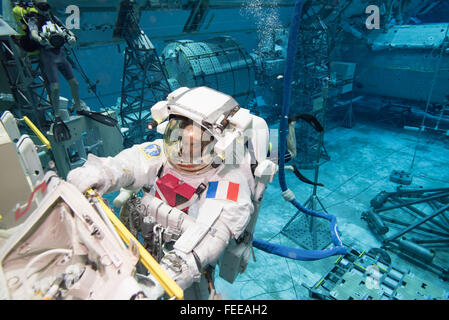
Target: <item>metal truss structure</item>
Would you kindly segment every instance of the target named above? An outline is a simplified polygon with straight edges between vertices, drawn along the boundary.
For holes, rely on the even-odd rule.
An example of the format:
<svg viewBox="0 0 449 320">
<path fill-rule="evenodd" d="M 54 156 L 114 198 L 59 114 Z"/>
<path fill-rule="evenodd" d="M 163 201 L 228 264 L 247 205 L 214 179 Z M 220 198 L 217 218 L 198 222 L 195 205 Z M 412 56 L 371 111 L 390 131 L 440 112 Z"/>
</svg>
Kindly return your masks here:
<svg viewBox="0 0 449 320">
<path fill-rule="evenodd" d="M 146 127 L 151 116 L 150 109 L 157 101 L 164 100 L 170 91 L 170 86 L 156 50 L 151 41 L 139 26 L 139 14 L 136 6 L 133 1 L 123 1 L 121 5 L 117 22 L 114 32 L 114 36 L 122 38 L 126 40 L 128 46 L 125 51 L 120 110 L 119 114 L 121 121 L 121 125 L 124 129 L 124 146 L 128 147 L 136 143 L 141 143 L 146 140 L 148 133 Z"/>
<path fill-rule="evenodd" d="M 449 188 L 419 189 L 399 187 L 393 192 L 381 191 L 371 202 L 371 208 L 362 214 L 362 219 L 366 220 L 370 229 L 383 241 L 383 248 L 394 251 L 411 262 L 421 266 L 436 273 L 443 279 L 447 281 L 449 272 L 447 266 L 447 244 L 449 240 L 449 220 L 447 216 L 449 193 Z"/>
<path fill-rule="evenodd" d="M 292 112 L 297 114 L 304 113 L 312 114 L 324 124 L 329 92 L 328 88 L 330 79 L 330 60 L 331 46 L 333 34 L 330 30 L 330 22 L 324 21 L 321 17 L 325 17 L 332 13 L 332 10 L 323 15 L 322 10 L 328 10 L 327 1 L 320 1 L 324 3 L 317 7 L 307 6 L 308 2 L 304 5 L 303 18 L 299 34 L 299 46 L 296 54 L 295 77 L 296 81 L 293 87 L 292 102 Z M 297 130 L 298 154 L 296 159 L 298 168 L 309 169 L 313 169 L 315 166 L 317 150 L 321 149 L 321 159 L 330 160 L 319 136 L 314 132 L 310 126 L 305 123 L 299 123 Z"/>
<path fill-rule="evenodd" d="M 50 123 L 46 115 L 47 111 L 52 110 L 51 104 L 49 100 L 49 89 L 45 80 L 40 70 L 39 59 L 38 55 L 28 54 L 21 50 L 15 40 L 15 36 L 2 36 L 0 39 L 0 60 L 6 76 L 8 80 L 11 93 L 14 99 L 14 107 L 12 111 L 17 118 L 21 118 L 27 116 L 42 129 L 47 129 Z"/>
</svg>

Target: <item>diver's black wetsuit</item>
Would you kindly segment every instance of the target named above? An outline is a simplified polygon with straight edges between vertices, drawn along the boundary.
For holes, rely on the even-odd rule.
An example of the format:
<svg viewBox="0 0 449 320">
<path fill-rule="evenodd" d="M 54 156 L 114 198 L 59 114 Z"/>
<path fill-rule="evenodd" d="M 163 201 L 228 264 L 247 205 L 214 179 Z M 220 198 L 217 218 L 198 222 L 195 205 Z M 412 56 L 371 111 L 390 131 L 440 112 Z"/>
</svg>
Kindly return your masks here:
<svg viewBox="0 0 449 320">
<path fill-rule="evenodd" d="M 44 73 L 50 83 L 54 83 L 58 82 L 58 72 L 59 70 L 67 81 L 75 78 L 75 76 L 71 65 L 68 61 L 62 47 L 58 48 L 49 48 L 41 45 L 40 54 L 40 60 L 42 72 Z M 52 14 L 45 16 L 38 14 L 31 14 L 28 19 L 28 27 L 30 32 L 34 30 L 38 32 L 42 32 L 42 27 L 49 21 L 53 22 L 64 30 L 66 28 L 59 19 Z"/>
</svg>

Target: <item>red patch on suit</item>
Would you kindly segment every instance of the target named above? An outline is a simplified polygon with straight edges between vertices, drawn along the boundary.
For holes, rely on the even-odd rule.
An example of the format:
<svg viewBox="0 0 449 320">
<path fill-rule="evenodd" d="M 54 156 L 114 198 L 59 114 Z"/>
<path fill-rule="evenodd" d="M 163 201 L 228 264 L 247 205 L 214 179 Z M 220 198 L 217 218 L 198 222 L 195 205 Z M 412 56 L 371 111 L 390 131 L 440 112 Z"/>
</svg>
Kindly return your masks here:
<svg viewBox="0 0 449 320">
<path fill-rule="evenodd" d="M 167 174 L 162 177 L 156 181 L 156 185 L 164 197 L 167 202 L 170 206 L 174 207 L 186 202 L 191 199 L 197 189 L 182 181 L 171 174 Z M 159 194 L 156 190 L 156 197 L 162 200 L 161 196 Z M 182 210 L 183 212 L 187 213 L 189 208 L 188 207 Z"/>
</svg>

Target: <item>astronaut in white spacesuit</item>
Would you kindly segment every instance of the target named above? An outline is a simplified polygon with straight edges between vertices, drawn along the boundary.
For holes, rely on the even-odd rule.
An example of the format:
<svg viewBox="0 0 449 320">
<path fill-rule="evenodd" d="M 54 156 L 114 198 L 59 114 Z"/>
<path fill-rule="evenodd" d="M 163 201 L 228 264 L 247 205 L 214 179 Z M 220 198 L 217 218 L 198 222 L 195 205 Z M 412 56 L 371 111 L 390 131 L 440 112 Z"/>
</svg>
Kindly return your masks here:
<svg viewBox="0 0 449 320">
<path fill-rule="evenodd" d="M 209 299 L 210 275 L 206 277 L 205 270 L 214 270 L 215 265 L 231 241 L 241 240 L 248 226 L 257 210 L 267 183 L 271 182 L 277 170 L 277 165 L 267 158 L 269 139 L 268 128 L 264 120 L 249 113 L 247 109 L 241 108 L 232 97 L 206 87 L 190 89 L 183 87 L 172 92 L 165 101 L 158 102 L 150 109 L 158 131 L 164 134 L 164 138 L 131 147 L 114 157 L 100 158 L 90 154 L 84 166 L 72 170 L 66 179 L 82 192 L 94 187 L 101 195 L 122 189 L 135 190 L 144 189 L 145 195 L 142 200 L 149 214 L 157 223 L 180 231 L 180 236 L 176 241 L 172 250 L 166 253 L 159 263 L 169 276 L 184 290 L 186 299 Z M 163 295 L 163 289 L 157 284 L 144 292 L 148 298 L 158 298 Z"/>
</svg>

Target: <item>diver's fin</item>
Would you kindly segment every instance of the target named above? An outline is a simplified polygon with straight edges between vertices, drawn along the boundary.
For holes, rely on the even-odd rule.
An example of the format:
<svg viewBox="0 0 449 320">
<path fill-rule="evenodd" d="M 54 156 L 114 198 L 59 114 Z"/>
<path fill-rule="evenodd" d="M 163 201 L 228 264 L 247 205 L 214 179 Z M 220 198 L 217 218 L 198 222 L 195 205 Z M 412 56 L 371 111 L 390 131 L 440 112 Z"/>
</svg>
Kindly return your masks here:
<svg viewBox="0 0 449 320">
<path fill-rule="evenodd" d="M 323 132 L 324 130 L 323 126 L 321 124 L 316 118 L 314 115 L 310 114 L 301 114 L 294 117 L 290 118 L 289 119 L 289 123 L 293 121 L 297 121 L 299 119 L 303 120 L 313 127 L 317 132 Z"/>
<path fill-rule="evenodd" d="M 316 186 L 324 187 L 324 185 L 320 183 L 316 183 L 310 180 L 301 174 L 299 170 L 293 165 L 290 166 L 293 167 L 293 172 L 297 177 L 300 180 L 305 183 Z"/>
<path fill-rule="evenodd" d="M 54 122 L 53 125 L 53 135 L 56 142 L 60 142 L 68 140 L 72 139 L 71 138 L 71 136 L 70 131 L 66 124 L 62 121 L 60 117 L 56 117 Z"/>
<path fill-rule="evenodd" d="M 77 115 L 82 115 L 90 118 L 105 125 L 113 127 L 117 125 L 118 121 L 115 119 L 111 117 L 102 114 L 98 112 L 95 112 L 86 110 L 77 111 Z"/>
</svg>

